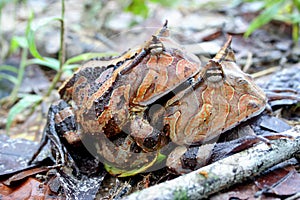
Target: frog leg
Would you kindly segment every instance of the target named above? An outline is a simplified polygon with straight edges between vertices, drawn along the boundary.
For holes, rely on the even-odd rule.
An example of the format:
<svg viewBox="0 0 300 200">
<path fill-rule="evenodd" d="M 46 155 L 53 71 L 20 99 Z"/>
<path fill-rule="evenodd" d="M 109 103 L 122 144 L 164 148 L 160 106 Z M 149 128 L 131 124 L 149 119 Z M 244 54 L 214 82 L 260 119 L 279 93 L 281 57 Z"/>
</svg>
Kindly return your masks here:
<svg viewBox="0 0 300 200">
<path fill-rule="evenodd" d="M 215 143 L 209 143 L 211 144 L 206 144 L 199 147 L 192 147 L 178 146 L 169 154 L 167 159 L 166 164 L 170 171 L 176 174 L 185 174 L 195 170 L 207 164 L 212 154 Z"/>
<path fill-rule="evenodd" d="M 131 120 L 130 129 L 130 135 L 134 138 L 136 142 L 144 151 L 148 152 L 157 150 L 163 146 L 168 142 L 168 139 L 166 135 L 161 131 L 152 126 L 147 120 L 139 116 L 133 116 L 133 119 Z"/>
<path fill-rule="evenodd" d="M 77 168 L 75 164 L 74 161 L 67 151 L 66 147 L 62 144 L 60 137 L 59 137 L 62 132 L 67 132 L 68 129 L 73 131 L 77 131 L 73 129 L 76 128 L 75 124 L 75 120 L 74 116 L 67 116 L 66 114 L 62 114 L 65 110 L 69 108 L 69 105 L 64 101 L 61 100 L 56 103 L 50 106 L 48 113 L 46 126 L 43 132 L 43 134 L 42 139 L 38 148 L 28 163 L 31 164 L 36 158 L 40 153 L 48 142 L 50 141 L 52 147 L 56 149 L 56 159 L 57 165 L 64 165 L 67 163 L 67 159 L 73 167 L 74 165 L 77 170 Z M 72 123 L 63 123 L 63 121 L 68 117 L 70 122 Z M 60 131 L 57 130 L 60 129 Z"/>
<path fill-rule="evenodd" d="M 230 155 L 244 150 L 260 142 L 263 142 L 272 148 L 270 140 L 275 140 L 280 138 L 284 138 L 293 139 L 293 137 L 279 133 L 271 133 L 271 134 L 260 136 L 262 135 L 249 135 L 233 140 L 220 143 L 208 143 L 203 145 L 199 147 L 191 147 L 179 146 L 174 149 L 169 155 L 167 159 L 166 164 L 170 171 L 176 174 L 185 174 L 195 170 L 206 165 L 210 163 L 215 162 L 226 157 Z"/>
</svg>

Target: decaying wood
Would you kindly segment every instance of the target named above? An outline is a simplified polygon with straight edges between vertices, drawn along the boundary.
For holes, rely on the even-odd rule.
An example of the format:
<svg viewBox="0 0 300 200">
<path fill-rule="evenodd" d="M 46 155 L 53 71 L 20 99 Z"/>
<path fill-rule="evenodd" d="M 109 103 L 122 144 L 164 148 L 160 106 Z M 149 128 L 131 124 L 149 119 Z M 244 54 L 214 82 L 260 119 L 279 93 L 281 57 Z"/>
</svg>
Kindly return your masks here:
<svg viewBox="0 0 300 200">
<path fill-rule="evenodd" d="M 300 152 L 300 126 L 293 127 L 294 128 L 282 133 L 293 137 L 295 139 L 282 138 L 271 141 L 271 148 L 265 143 L 260 143 L 253 147 L 239 153 L 233 155 L 193 172 L 151 187 L 132 194 L 125 198 L 127 200 L 134 200 L 141 199 L 145 200 L 150 199 L 162 200 L 171 199 L 196 199 L 205 198 L 212 194 L 232 185 L 241 182 L 246 179 L 253 176 L 258 175 L 265 170 L 279 163 L 292 157 L 296 154 Z"/>
</svg>

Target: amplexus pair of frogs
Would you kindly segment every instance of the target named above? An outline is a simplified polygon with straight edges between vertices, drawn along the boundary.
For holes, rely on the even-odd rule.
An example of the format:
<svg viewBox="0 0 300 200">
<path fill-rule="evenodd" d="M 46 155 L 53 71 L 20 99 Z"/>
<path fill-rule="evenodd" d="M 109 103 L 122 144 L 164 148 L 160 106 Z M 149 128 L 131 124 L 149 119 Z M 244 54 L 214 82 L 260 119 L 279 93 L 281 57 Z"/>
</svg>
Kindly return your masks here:
<svg viewBox="0 0 300 200">
<path fill-rule="evenodd" d="M 218 137 L 222 133 L 234 127 L 243 121 L 259 114 L 265 109 L 266 97 L 263 91 L 257 86 L 249 75 L 242 72 L 235 62 L 234 53 L 230 47 L 231 37 L 214 57 L 204 67 L 196 56 L 186 51 L 177 43 L 169 37 L 169 31 L 166 23 L 161 29 L 139 48 L 129 50 L 121 56 L 110 60 L 96 60 L 88 62 L 78 69 L 62 86 L 59 90 L 62 99 L 51 106 L 48 115 L 48 122 L 45 130 L 43 144 L 49 139 L 57 151 L 57 162 L 63 164 L 73 156 L 67 153 L 60 139 L 64 137 L 69 144 L 75 144 L 81 141 L 97 158 L 103 162 L 107 170 L 112 174 L 122 176 L 128 176 L 143 172 L 154 166 L 159 162 L 164 162 L 173 172 L 184 173 L 198 168 L 204 164 L 209 156 L 209 151 L 195 150 L 195 146 L 199 146 Z M 194 149 L 189 152 L 190 146 Z"/>
</svg>

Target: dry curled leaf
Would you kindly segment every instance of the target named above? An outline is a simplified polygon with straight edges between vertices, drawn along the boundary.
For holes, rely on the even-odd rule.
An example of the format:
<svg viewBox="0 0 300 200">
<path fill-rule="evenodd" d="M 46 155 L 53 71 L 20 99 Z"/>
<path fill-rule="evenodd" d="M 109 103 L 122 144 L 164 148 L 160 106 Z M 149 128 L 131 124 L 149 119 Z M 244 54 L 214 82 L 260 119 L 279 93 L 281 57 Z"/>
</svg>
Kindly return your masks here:
<svg viewBox="0 0 300 200">
<path fill-rule="evenodd" d="M 279 195 L 280 196 L 285 196 L 292 195 L 298 192 L 300 192 L 300 175 L 293 167 L 291 170 L 287 170 L 286 168 L 282 169 L 279 169 L 275 171 L 273 171 L 264 176 L 260 177 L 255 183 L 260 189 L 266 189 L 266 193 Z"/>
<path fill-rule="evenodd" d="M 47 200 L 52 199 L 58 199 L 58 197 L 52 193 L 50 191 L 48 186 L 33 178 L 28 178 L 25 182 L 18 186 L 12 187 L 5 186 L 3 183 L 0 183 L 0 195 L 2 200 L 17 199 L 43 199 Z"/>
</svg>

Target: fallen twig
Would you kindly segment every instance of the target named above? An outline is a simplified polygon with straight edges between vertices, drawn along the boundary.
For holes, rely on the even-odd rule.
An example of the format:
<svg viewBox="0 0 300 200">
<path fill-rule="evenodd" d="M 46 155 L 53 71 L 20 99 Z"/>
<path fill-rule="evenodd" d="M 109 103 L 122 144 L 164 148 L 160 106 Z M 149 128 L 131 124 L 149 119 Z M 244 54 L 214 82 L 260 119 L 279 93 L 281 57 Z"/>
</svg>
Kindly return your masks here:
<svg viewBox="0 0 300 200">
<path fill-rule="evenodd" d="M 253 62 L 253 53 L 249 51 L 247 55 L 247 58 L 246 63 L 243 68 L 242 70 L 243 72 L 247 72 L 251 66 Z"/>
<path fill-rule="evenodd" d="M 254 78 L 257 78 L 268 75 L 269 74 L 279 71 L 281 68 L 280 66 L 274 66 L 276 67 L 271 67 L 265 70 L 260 71 L 252 74 L 250 75 Z"/>
<path fill-rule="evenodd" d="M 241 182 L 246 179 L 253 176 L 258 175 L 267 169 L 281 162 L 290 158 L 295 154 L 300 152 L 300 125 L 281 134 L 292 136 L 294 139 L 283 138 L 271 141 L 271 148 L 265 143 L 260 143 L 254 147 L 233 155 L 214 163 L 199 169 L 191 173 L 184 175 L 172 180 L 162 183 L 132 194 L 124 198 L 127 200 L 134 200 L 141 199 L 145 200 L 152 199 L 160 200 L 175 199 L 197 199 L 206 198 L 210 195 L 235 184 Z"/>
</svg>

